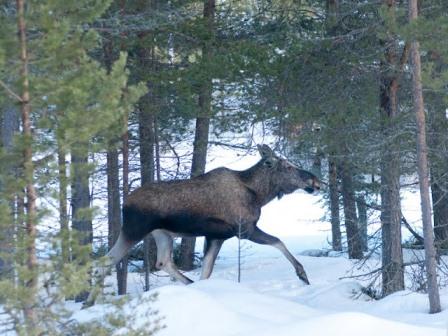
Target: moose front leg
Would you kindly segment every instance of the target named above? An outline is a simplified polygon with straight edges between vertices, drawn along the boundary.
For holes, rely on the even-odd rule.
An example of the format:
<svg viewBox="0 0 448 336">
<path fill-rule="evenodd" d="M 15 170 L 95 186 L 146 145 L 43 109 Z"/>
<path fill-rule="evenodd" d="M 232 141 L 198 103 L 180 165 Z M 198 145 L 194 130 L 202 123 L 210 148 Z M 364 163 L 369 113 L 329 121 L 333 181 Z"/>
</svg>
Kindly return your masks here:
<svg viewBox="0 0 448 336">
<path fill-rule="evenodd" d="M 298 277 L 307 284 L 310 284 L 305 271 L 302 265 L 289 251 L 281 240 L 264 232 L 257 227 L 255 227 L 254 232 L 247 238 L 251 241 L 260 244 L 269 245 L 274 247 L 281 251 L 283 254 L 293 266 L 295 270 Z"/>
</svg>

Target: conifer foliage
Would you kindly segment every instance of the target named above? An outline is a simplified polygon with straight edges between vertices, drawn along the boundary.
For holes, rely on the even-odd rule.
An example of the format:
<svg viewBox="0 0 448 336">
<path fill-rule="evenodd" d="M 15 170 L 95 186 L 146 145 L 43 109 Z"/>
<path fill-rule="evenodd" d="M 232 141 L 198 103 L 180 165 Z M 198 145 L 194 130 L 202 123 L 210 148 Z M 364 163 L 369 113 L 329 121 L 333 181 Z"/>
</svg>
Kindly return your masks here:
<svg viewBox="0 0 448 336">
<path fill-rule="evenodd" d="M 429 276 L 421 288 L 432 293 L 432 312 L 437 311 L 438 259 L 448 248 L 448 123 L 446 115 L 448 75 L 448 3 L 444 0 L 420 1 L 418 16 L 414 15 L 417 1 L 376 0 L 230 1 L 200 0 L 179 1 L 69 0 L 18 0 L 0 2 L 0 303 L 7 317 L 5 326 L 26 335 L 64 331 L 69 314 L 63 308 L 65 299 L 84 301 L 91 285 L 91 261 L 114 243 L 121 224 L 120 208 L 130 191 L 143 184 L 197 176 L 206 171 L 209 147 L 222 145 L 247 151 L 266 138 L 254 137 L 252 130 L 260 124 L 271 142 L 291 160 L 318 174 L 329 185 L 323 196 L 332 232 L 332 248 L 354 260 L 381 254 L 381 264 L 372 283 L 385 296 L 405 288 L 406 265 L 403 261 L 403 226 L 415 237 L 405 246 L 425 248 Z M 407 221 L 399 199 L 405 182 L 414 186 L 423 182 L 425 239 Z M 148 235 L 141 250 L 131 252 L 130 258 L 143 259 L 145 290 L 151 288 L 151 273 L 156 269 L 156 244 Z M 184 239 L 175 257 L 184 271 L 198 266 L 194 239 Z M 119 294 L 126 294 L 127 260 L 117 266 Z M 419 147 L 414 144 L 418 125 Z"/>
</svg>

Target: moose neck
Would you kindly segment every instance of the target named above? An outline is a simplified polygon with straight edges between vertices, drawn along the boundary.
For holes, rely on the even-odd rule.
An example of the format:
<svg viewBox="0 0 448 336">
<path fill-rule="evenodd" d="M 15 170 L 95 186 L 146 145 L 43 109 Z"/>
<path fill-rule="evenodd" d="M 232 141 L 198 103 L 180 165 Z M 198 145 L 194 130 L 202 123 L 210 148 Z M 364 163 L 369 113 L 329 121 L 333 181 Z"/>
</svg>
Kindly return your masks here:
<svg viewBox="0 0 448 336">
<path fill-rule="evenodd" d="M 261 206 L 263 206 L 269 202 L 277 196 L 280 192 L 280 188 L 273 183 L 272 175 L 274 172 L 269 169 L 264 167 L 264 163 L 262 159 L 257 164 L 250 168 L 244 171 L 240 172 L 242 179 L 247 187 L 253 191 L 256 195 L 257 202 Z"/>
</svg>

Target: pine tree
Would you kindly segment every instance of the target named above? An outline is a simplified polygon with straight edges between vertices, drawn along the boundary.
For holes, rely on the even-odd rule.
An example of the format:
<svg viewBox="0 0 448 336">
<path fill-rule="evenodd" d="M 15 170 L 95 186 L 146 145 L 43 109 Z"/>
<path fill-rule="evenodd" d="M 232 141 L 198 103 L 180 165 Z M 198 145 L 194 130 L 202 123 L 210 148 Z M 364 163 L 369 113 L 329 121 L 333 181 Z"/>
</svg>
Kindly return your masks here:
<svg viewBox="0 0 448 336">
<path fill-rule="evenodd" d="M 423 229 L 424 232 L 425 260 L 430 308 L 430 313 L 437 313 L 441 311 L 440 299 L 437 280 L 436 259 L 436 253 L 434 243 L 434 237 L 431 214 L 431 207 L 429 189 L 428 150 L 426 140 L 426 123 L 425 110 L 423 96 L 421 72 L 420 46 L 418 40 L 412 40 L 410 50 L 411 56 L 410 56 L 413 79 L 413 88 L 414 108 L 417 124 L 417 160 L 421 202 Z M 409 19 L 411 24 L 417 20 L 418 16 L 418 9 L 417 0 L 409 0 Z"/>
<path fill-rule="evenodd" d="M 98 35 L 87 27 L 108 7 L 109 2 L 71 1 L 60 3 L 48 1 L 31 1 L 17 0 L 17 10 L 13 10 L 8 4 L 2 4 L 0 21 L 5 31 L 19 31 L 18 35 L 5 36 L 0 39 L 1 49 L 0 66 L 6 82 L 2 82 L 2 109 L 7 104 L 19 102 L 22 118 L 22 134 L 17 139 L 7 157 L 10 161 L 10 166 L 22 167 L 14 177 L 9 175 L 12 170 L 2 170 L 0 176 L 1 185 L 0 196 L 1 226 L 15 232 L 12 251 L 5 257 L 14 263 L 16 278 L 2 278 L 0 282 L 0 295 L 4 309 L 20 334 L 33 335 L 40 334 L 40 327 L 49 333 L 57 333 L 68 312 L 62 306 L 55 309 L 50 305 L 61 305 L 65 297 L 72 297 L 87 290 L 92 246 L 82 246 L 76 242 L 86 237 L 72 232 L 69 253 L 65 244 L 67 237 L 66 197 L 64 193 L 68 185 L 78 184 L 86 186 L 85 182 L 93 163 L 86 161 L 89 152 L 95 152 L 106 148 L 111 136 L 110 131 L 143 93 L 145 88 L 141 86 L 129 86 L 126 68 L 126 55 L 121 55 L 109 73 L 89 56 L 89 52 L 98 47 Z M 75 219 L 91 221 L 92 213 L 89 204 L 78 204 Z M 75 155 L 70 159 L 78 164 L 76 168 L 70 165 L 71 171 L 76 170 L 75 180 L 72 175 L 65 177 L 66 154 L 69 149 Z M 60 217 L 53 214 L 47 206 L 48 198 L 60 203 Z M 36 248 L 38 243 L 49 248 L 44 255 L 38 255 Z M 50 227 L 46 223 L 61 218 L 61 227 Z M 69 255 L 77 256 L 74 261 L 70 263 Z M 92 232 L 88 232 L 86 239 L 90 242 Z M 15 198 L 17 204 L 12 208 L 11 203 Z M 41 258 L 46 258 L 48 262 L 41 262 Z M 22 323 L 22 312 L 26 323 Z"/>
</svg>

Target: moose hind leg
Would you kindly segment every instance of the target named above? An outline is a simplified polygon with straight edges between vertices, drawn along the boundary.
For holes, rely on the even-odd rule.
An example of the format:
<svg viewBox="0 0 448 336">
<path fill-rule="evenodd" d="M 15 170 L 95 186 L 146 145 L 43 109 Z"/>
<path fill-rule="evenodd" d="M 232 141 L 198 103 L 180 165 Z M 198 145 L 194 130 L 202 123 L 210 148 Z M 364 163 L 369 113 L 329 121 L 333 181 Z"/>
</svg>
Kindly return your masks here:
<svg viewBox="0 0 448 336">
<path fill-rule="evenodd" d="M 256 226 L 254 231 L 248 239 L 256 243 L 260 244 L 269 245 L 274 247 L 281 251 L 282 253 L 288 260 L 293 266 L 295 270 L 298 277 L 307 284 L 309 284 L 309 281 L 305 271 L 302 265 L 289 251 L 281 240 L 264 232 L 257 227 Z"/>
<path fill-rule="evenodd" d="M 225 240 L 215 239 L 207 239 L 206 242 L 206 246 L 207 246 L 203 261 L 201 277 L 201 279 L 208 279 L 210 276 L 213 270 L 214 264 L 217 256 L 224 241 Z"/>
<path fill-rule="evenodd" d="M 182 274 L 177 268 L 174 263 L 172 259 L 173 245 L 173 240 L 171 236 L 166 232 L 162 230 L 155 230 L 151 233 L 155 240 L 157 247 L 157 258 L 156 267 L 165 271 L 171 276 L 177 280 L 185 284 L 191 284 L 193 281 L 187 277 Z"/>
</svg>

